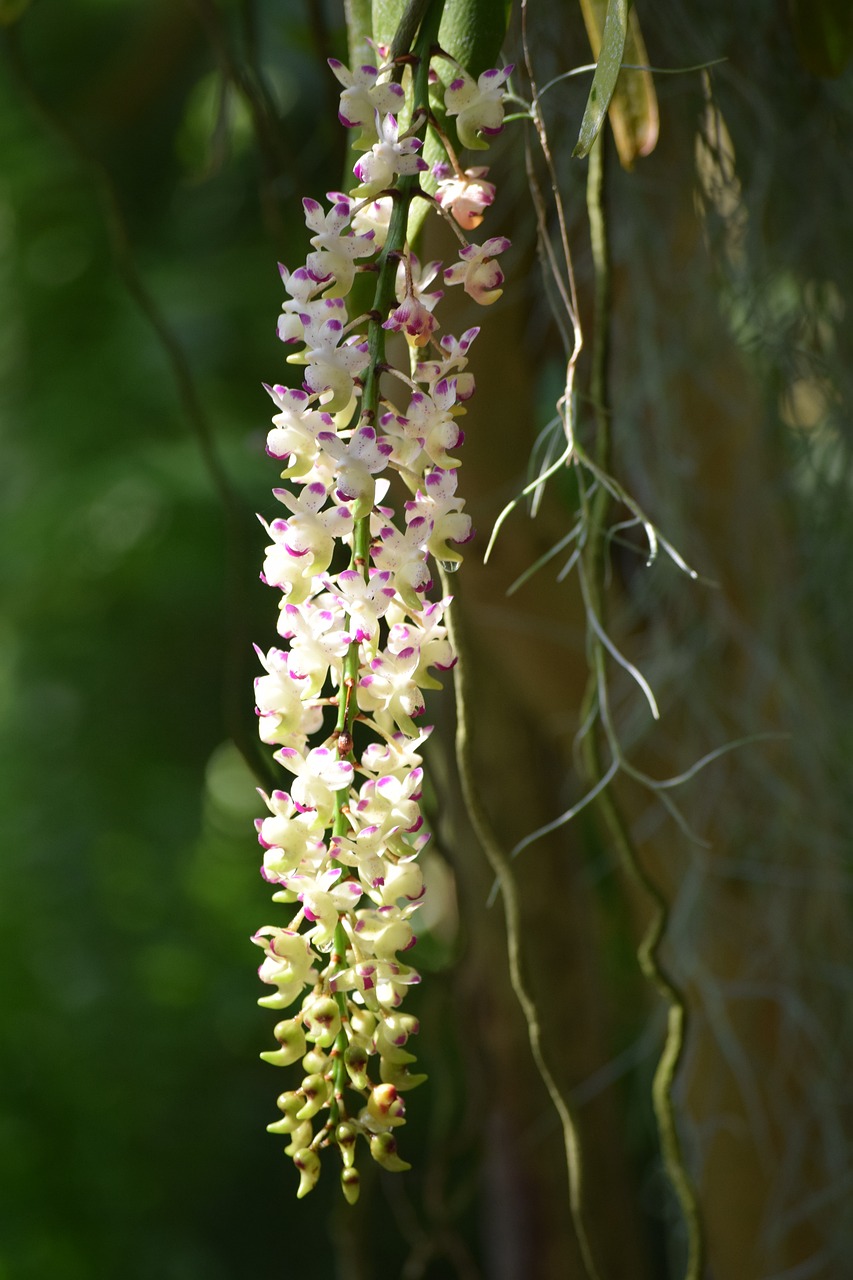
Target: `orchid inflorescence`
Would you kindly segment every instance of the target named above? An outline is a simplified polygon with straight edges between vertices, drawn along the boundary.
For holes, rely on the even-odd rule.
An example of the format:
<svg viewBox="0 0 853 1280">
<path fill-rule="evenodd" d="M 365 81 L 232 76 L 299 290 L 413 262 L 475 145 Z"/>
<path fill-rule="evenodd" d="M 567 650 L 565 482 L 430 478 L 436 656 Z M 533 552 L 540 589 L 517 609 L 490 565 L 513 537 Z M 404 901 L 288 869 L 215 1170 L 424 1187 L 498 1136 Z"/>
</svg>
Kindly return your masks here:
<svg viewBox="0 0 853 1280">
<path fill-rule="evenodd" d="M 275 1025 L 277 1048 L 260 1055 L 274 1065 L 302 1064 L 301 1084 L 277 1098 L 281 1117 L 267 1128 L 290 1139 L 286 1149 L 300 1173 L 300 1198 L 318 1182 L 321 1148 L 338 1146 L 344 1195 L 353 1204 L 359 1194 L 356 1145 L 361 1136 L 377 1163 L 392 1171 L 408 1168 L 398 1154 L 395 1132 L 405 1119 L 403 1093 L 421 1082 L 406 1044 L 419 1023 L 400 1008 L 406 990 L 420 977 L 402 957 L 415 942 L 411 920 L 425 890 L 417 857 L 427 840 L 420 813 L 422 746 L 431 731 L 415 724 L 424 709 L 423 689 L 441 687 L 434 673 L 449 670 L 455 660 L 442 620 L 451 597 L 434 598 L 430 558 L 455 569 L 473 530 L 456 491 L 462 433 L 456 424 L 475 388 L 467 357 L 479 329 L 437 338 L 438 281 L 459 285 L 481 305 L 497 300 L 504 279 L 495 258 L 510 245 L 502 236 L 470 245 L 463 232 L 477 227 L 495 194 L 484 167 L 463 171 L 436 115 L 456 117 L 462 143 L 482 147 L 481 135 L 500 130 L 506 70 L 488 70 L 476 80 L 460 69 L 442 99 L 430 57 L 445 58 L 422 27 L 413 50 L 378 67 L 329 65 L 342 86 L 340 120 L 358 133 L 354 190 L 329 194 L 329 210 L 310 198 L 303 202 L 312 248 L 303 267 L 280 270 L 287 295 L 277 329 L 283 341 L 301 348 L 287 360 L 304 368 L 302 388 L 267 387 L 276 409 L 266 451 L 284 462 L 287 487 L 273 490 L 287 514 L 270 522 L 262 579 L 282 592 L 278 630 L 288 647 L 257 651 L 265 673 L 254 682 L 261 737 L 293 777 L 290 789 L 263 796 L 270 813 L 256 823 L 264 855 L 262 875 L 277 888 L 272 900 L 297 905 L 289 924 L 261 927 L 252 939 L 264 952 L 259 977 L 275 990 L 258 1003 L 282 1011 L 301 999 L 299 1012 Z M 456 264 L 421 266 L 406 241 L 410 210 L 417 197 L 454 224 L 463 246 Z M 422 138 L 428 122 L 445 143 L 447 160 L 434 167 L 435 195 L 422 188 Z M 358 273 L 376 273 L 373 308 L 353 319 L 347 309 Z M 397 331 L 407 339 L 408 371 L 393 369 L 385 359 L 386 334 Z M 401 521 L 388 501 L 394 473 L 409 490 Z M 387 398 L 390 383 L 404 406 Z"/>
</svg>

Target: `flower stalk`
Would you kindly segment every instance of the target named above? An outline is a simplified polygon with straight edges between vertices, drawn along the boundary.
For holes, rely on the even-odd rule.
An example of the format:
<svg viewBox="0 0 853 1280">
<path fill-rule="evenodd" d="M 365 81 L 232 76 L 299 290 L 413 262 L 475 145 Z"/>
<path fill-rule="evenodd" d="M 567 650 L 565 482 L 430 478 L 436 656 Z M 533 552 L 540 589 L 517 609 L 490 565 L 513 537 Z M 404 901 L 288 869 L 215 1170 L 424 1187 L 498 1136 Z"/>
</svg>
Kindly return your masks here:
<svg viewBox="0 0 853 1280">
<path fill-rule="evenodd" d="M 438 337 L 440 291 L 426 292 L 437 275 L 485 306 L 499 298 L 504 277 L 495 260 L 510 244 L 502 237 L 463 246 L 457 263 L 420 266 L 407 240 L 410 205 L 417 195 L 438 206 L 422 188 L 422 136 L 435 106 L 430 76 L 443 0 L 410 5 L 385 66 L 330 67 L 343 88 L 339 116 L 347 127 L 360 130 L 353 191 L 329 194 L 329 211 L 311 198 L 303 201 L 312 250 L 297 270 L 280 269 L 287 294 L 277 332 L 294 351 L 288 363 L 304 367 L 302 388 L 268 387 L 276 409 L 266 451 L 286 464 L 276 496 L 288 515 L 264 524 L 270 535 L 262 578 L 281 593 L 278 630 L 288 647 L 258 653 L 266 673 L 254 682 L 260 734 L 292 777 L 289 789 L 262 796 L 270 813 L 256 824 L 264 855 L 262 876 L 276 887 L 272 901 L 293 906 L 289 922 L 262 927 L 252 938 L 265 954 L 258 974 L 274 991 L 259 1002 L 276 1010 L 300 1008 L 275 1026 L 277 1048 L 260 1055 L 275 1066 L 302 1068 L 302 1082 L 277 1098 L 281 1117 L 267 1128 L 288 1138 L 302 1197 L 317 1185 L 324 1148 L 338 1148 L 343 1196 L 352 1204 L 358 1197 L 357 1151 L 361 1145 L 388 1171 L 408 1169 L 398 1152 L 396 1131 L 405 1123 L 404 1094 L 426 1078 L 415 1073 L 409 1043 L 419 1024 L 401 1008 L 406 991 L 421 979 L 403 957 L 416 942 L 411 920 L 425 891 L 417 856 L 427 841 L 419 806 L 423 773 L 420 749 L 431 731 L 415 723 L 425 710 L 424 695 L 455 662 L 444 619 L 451 598 L 433 593 L 433 561 L 456 566 L 474 530 L 457 490 L 459 418 L 475 388 L 467 353 L 479 330 Z M 347 301 L 357 272 L 377 273 L 372 309 L 350 320 Z M 483 96 L 482 131 L 495 132 L 503 74 L 495 71 Z M 466 128 L 478 138 L 478 83 L 464 76 Z M 388 364 L 387 333 L 402 333 L 408 353 L 406 373 Z M 442 211 L 471 228 L 471 192 L 463 214 L 445 192 Z"/>
</svg>

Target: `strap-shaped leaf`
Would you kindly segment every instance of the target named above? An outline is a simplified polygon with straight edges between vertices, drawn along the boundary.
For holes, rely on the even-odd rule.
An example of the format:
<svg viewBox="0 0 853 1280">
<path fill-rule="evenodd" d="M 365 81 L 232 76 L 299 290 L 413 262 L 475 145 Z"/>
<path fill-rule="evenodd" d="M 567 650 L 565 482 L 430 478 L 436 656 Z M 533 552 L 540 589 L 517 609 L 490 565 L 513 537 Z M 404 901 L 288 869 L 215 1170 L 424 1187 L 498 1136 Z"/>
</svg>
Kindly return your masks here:
<svg viewBox="0 0 853 1280">
<path fill-rule="evenodd" d="M 623 55 L 623 67 L 610 103 L 609 118 L 619 159 L 624 168 L 631 169 L 636 159 L 650 154 L 658 141 L 659 119 L 657 99 L 652 73 L 647 69 L 648 59 L 635 4 L 629 7 L 627 32 Z M 607 10 L 607 0 L 581 0 L 581 7 L 593 56 L 597 59 L 601 49 L 604 24 Z M 644 69 L 626 69 L 625 64 L 631 67 Z"/>
<path fill-rule="evenodd" d="M 604 26 L 601 48 L 580 129 L 578 141 L 573 152 L 574 157 L 584 157 L 588 154 L 602 127 L 616 87 L 622 64 L 628 27 L 629 0 L 609 0 Z"/>
</svg>

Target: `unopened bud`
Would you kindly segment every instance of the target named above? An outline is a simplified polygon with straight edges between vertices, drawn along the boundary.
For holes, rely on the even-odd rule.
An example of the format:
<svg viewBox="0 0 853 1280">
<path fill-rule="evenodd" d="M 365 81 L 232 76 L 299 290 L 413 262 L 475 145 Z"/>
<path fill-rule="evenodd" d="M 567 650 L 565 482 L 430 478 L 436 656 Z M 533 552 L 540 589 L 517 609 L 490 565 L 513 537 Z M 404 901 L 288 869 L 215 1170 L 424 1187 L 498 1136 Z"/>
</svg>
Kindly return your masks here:
<svg viewBox="0 0 853 1280">
<path fill-rule="evenodd" d="M 340 1150 L 345 1168 L 349 1168 L 353 1165 L 355 1157 L 355 1150 L 357 1135 L 355 1130 L 350 1124 L 342 1123 L 336 1127 L 335 1138 Z"/>
<path fill-rule="evenodd" d="M 404 1064 L 413 1062 L 416 1058 L 404 1048 L 410 1035 L 417 1033 L 419 1026 L 418 1020 L 413 1016 L 399 1013 L 390 1013 L 379 1022 L 374 1039 L 376 1049 L 382 1058 L 391 1062 Z"/>
<path fill-rule="evenodd" d="M 373 1088 L 367 1106 L 368 1111 L 373 1118 L 393 1126 L 404 1123 L 405 1117 L 405 1104 L 394 1086 L 388 1083 L 383 1083 Z"/>
<path fill-rule="evenodd" d="M 296 1126 L 293 1131 L 290 1144 L 284 1149 L 286 1155 L 293 1157 L 300 1151 L 305 1148 L 309 1147 L 313 1139 L 313 1129 L 310 1120 L 306 1120 Z"/>
<path fill-rule="evenodd" d="M 292 993 L 283 991 L 279 988 L 275 993 L 259 998 L 257 1002 L 260 1007 L 279 1010 L 288 1007 L 293 1001 L 294 997 Z"/>
<path fill-rule="evenodd" d="M 377 1020 L 374 1014 L 365 1009 L 353 1009 L 350 1014 L 350 1024 L 355 1035 L 368 1039 L 373 1036 L 377 1024 Z"/>
<path fill-rule="evenodd" d="M 276 1102 L 283 1114 L 282 1118 L 267 1126 L 267 1132 L 278 1134 L 288 1134 L 293 1132 L 299 1124 L 297 1114 L 304 1104 L 304 1099 L 301 1093 L 295 1092 L 287 1092 L 280 1095 Z"/>
<path fill-rule="evenodd" d="M 333 1044 L 341 1028 L 341 1020 L 340 1011 L 337 1003 L 333 997 L 328 996 L 317 999 L 307 1009 L 303 1009 L 303 1014 L 306 1024 L 306 1035 L 308 1039 L 314 1041 L 320 1046 L 328 1047 Z"/>
<path fill-rule="evenodd" d="M 276 1063 L 280 1065 L 288 1065 L 302 1056 L 305 1052 L 306 1046 L 305 1035 L 299 1018 L 280 1021 L 274 1028 L 274 1034 L 281 1047 L 276 1054 Z M 269 1056 L 264 1059 L 270 1061 Z"/>
<path fill-rule="evenodd" d="M 411 1073 L 406 1064 L 394 1061 L 382 1056 L 380 1060 L 380 1078 L 384 1083 L 395 1086 L 398 1091 L 405 1091 L 414 1088 L 426 1081 L 428 1077 L 425 1073 Z"/>
<path fill-rule="evenodd" d="M 297 1114 L 297 1119 L 301 1121 L 310 1119 L 323 1107 L 329 1098 L 330 1086 L 323 1076 L 314 1074 L 306 1077 L 302 1082 L 301 1091 L 305 1096 L 305 1104 Z"/>
<path fill-rule="evenodd" d="M 302 1065 L 307 1074 L 324 1074 L 328 1065 L 328 1057 L 319 1048 L 315 1048 L 308 1051 L 303 1058 Z"/>
<path fill-rule="evenodd" d="M 309 1148 L 305 1147 L 295 1152 L 293 1158 L 295 1167 L 300 1171 L 300 1182 L 296 1198 L 302 1198 L 312 1190 L 319 1179 L 321 1164 L 318 1154 Z"/>
<path fill-rule="evenodd" d="M 374 1135 L 370 1141 L 370 1153 L 373 1159 L 389 1172 L 407 1171 L 412 1166 L 401 1159 L 397 1153 L 397 1143 L 392 1134 L 387 1132 Z"/>
<path fill-rule="evenodd" d="M 369 1080 L 367 1074 L 368 1054 L 360 1044 L 352 1043 L 347 1046 L 344 1055 L 345 1066 L 355 1088 L 363 1089 L 369 1086 Z"/>
<path fill-rule="evenodd" d="M 341 1183 L 344 1196 L 349 1204 L 354 1205 L 358 1200 L 360 1189 L 360 1177 L 357 1169 L 353 1167 L 346 1167 L 341 1172 Z"/>
</svg>

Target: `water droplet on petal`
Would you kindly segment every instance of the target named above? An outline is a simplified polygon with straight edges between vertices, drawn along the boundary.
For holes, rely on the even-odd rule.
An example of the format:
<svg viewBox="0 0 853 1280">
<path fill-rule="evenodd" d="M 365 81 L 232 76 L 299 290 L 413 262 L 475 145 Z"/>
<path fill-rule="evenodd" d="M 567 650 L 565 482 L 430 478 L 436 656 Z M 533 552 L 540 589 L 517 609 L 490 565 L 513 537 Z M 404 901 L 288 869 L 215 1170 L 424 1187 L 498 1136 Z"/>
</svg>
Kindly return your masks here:
<svg viewBox="0 0 853 1280">
<path fill-rule="evenodd" d="M 454 573 L 460 568 L 460 561 L 439 561 L 439 565 L 443 571 L 449 574 Z"/>
</svg>

